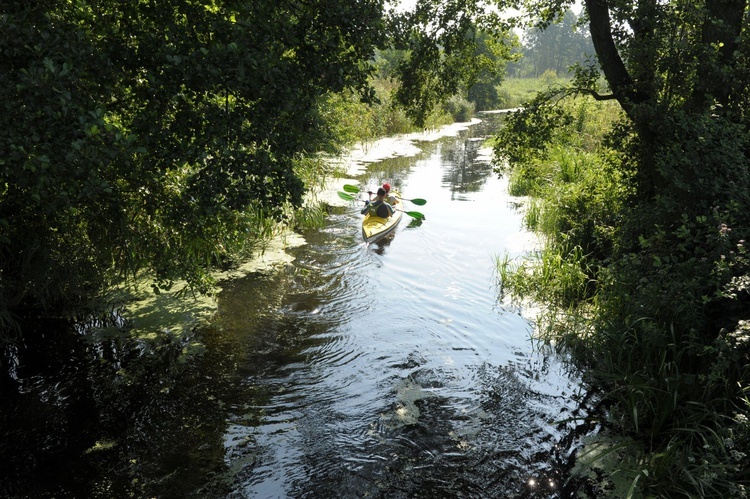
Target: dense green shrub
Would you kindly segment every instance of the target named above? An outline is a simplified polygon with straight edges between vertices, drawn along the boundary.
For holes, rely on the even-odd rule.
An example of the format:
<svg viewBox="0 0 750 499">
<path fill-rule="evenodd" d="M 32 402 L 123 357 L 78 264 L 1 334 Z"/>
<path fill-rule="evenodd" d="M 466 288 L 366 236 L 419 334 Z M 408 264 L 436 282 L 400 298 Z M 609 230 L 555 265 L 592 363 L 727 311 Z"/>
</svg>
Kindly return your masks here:
<svg viewBox="0 0 750 499">
<path fill-rule="evenodd" d="M 365 103 L 355 94 L 351 92 L 328 95 L 320 104 L 320 114 L 324 117 L 321 126 L 325 127 L 329 144 L 334 144 L 339 148 L 359 142 L 369 142 L 384 137 L 399 134 L 420 131 L 424 128 L 434 128 L 457 121 L 468 121 L 473 113 L 472 105 L 459 97 L 450 99 L 451 105 L 436 109 L 426 116 L 423 127 L 417 126 L 411 121 L 404 109 L 393 100 L 393 95 L 398 85 L 393 80 L 378 78 L 371 81 L 378 102 Z"/>
<path fill-rule="evenodd" d="M 210 289 L 210 266 L 224 263 L 234 247 L 242 247 L 266 230 L 267 218 L 283 221 L 289 205 L 301 205 L 306 187 L 294 173 L 298 157 L 332 148 L 330 130 L 323 122 L 318 104 L 323 95 L 351 90 L 372 101 L 370 60 L 384 40 L 382 4 L 375 2 L 294 2 L 282 5 L 271 1 L 221 3 L 186 0 L 159 3 L 103 0 L 96 2 L 35 2 L 4 0 L 0 5 L 0 107 L 0 345 L 8 335 L 13 316 L 29 309 L 60 314 L 71 313 L 108 289 L 144 271 L 154 276 L 159 289 L 182 279 L 201 292 Z"/>
<path fill-rule="evenodd" d="M 478 83 L 470 87 L 466 98 L 471 102 L 474 103 L 477 111 L 482 111 L 498 109 L 501 103 L 501 99 L 497 87 L 494 83 Z"/>
<path fill-rule="evenodd" d="M 452 97 L 442 106 L 443 110 L 449 114 L 455 122 L 466 122 L 470 121 L 474 114 L 475 107 L 473 103 L 460 96 L 457 95 Z"/>
<path fill-rule="evenodd" d="M 744 129 L 715 114 L 698 119 L 674 112 L 654 120 L 654 129 L 661 131 L 648 159 L 654 170 L 633 174 L 639 145 L 627 124 L 607 125 L 600 112 L 592 113 L 573 104 L 536 103 L 511 117 L 495 148 L 505 162 L 498 170 L 508 174 L 513 193 L 531 196 L 525 217 L 528 226 L 544 236 L 545 245 L 536 258 L 515 262 L 497 259 L 503 291 L 547 305 L 540 319 L 540 336 L 568 350 L 596 383 L 608 408 L 606 418 L 624 433 L 639 435 L 644 451 L 633 454 L 633 461 L 622 465 L 636 470 L 640 487 L 661 496 L 683 495 L 744 497 L 746 455 L 750 450 L 748 415 L 750 411 L 750 269 L 746 242 L 750 233 L 750 139 Z M 645 181 L 657 187 L 656 196 L 636 196 Z"/>
</svg>

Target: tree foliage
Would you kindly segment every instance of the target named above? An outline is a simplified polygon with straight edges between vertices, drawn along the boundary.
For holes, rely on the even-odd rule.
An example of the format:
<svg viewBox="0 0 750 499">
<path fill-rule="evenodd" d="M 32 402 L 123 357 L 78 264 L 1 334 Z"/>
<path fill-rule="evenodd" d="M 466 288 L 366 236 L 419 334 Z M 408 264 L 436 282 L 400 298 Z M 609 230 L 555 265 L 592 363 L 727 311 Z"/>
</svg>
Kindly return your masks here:
<svg viewBox="0 0 750 499">
<path fill-rule="evenodd" d="M 597 59 L 577 69 L 573 87 L 554 91 L 509 119 L 499 150 L 509 161 L 543 158 L 555 135 L 548 133 L 561 118 L 549 109 L 560 96 L 587 95 L 618 103 L 625 118 L 612 129 L 598 151 L 626 184 L 627 196 L 599 219 L 611 224 L 590 249 L 574 230 L 564 229 L 552 236 L 561 248 L 584 247 L 587 258 L 573 262 L 587 272 L 587 283 L 595 283 L 591 293 L 570 306 L 567 318 L 554 317 L 555 339 L 574 348 L 604 392 L 605 402 L 622 428 L 642 437 L 646 454 L 641 486 L 658 496 L 743 496 L 748 472 L 743 462 L 750 447 L 747 394 L 750 384 L 750 343 L 748 339 L 750 262 L 746 255 L 750 230 L 750 150 L 748 110 L 749 60 L 748 1 L 682 2 L 584 0 Z M 575 219 L 575 214 L 596 212 L 589 196 L 579 195 L 555 205 L 565 219 Z M 533 2 L 539 13 L 567 7 L 556 2 Z"/>
<path fill-rule="evenodd" d="M 750 145 L 747 140 L 748 116 L 748 61 L 747 2 L 632 2 L 589 0 L 585 4 L 598 64 L 579 68 L 573 87 L 550 92 L 511 118 L 498 151 L 512 161 L 524 160 L 519 151 L 544 150 L 560 117 L 549 109 L 561 95 L 587 94 L 601 100 L 616 100 L 627 118 L 610 136 L 609 146 L 617 151 L 621 168 L 633 182 L 632 195 L 617 239 L 618 257 L 643 251 L 643 241 L 664 236 L 658 228 L 653 235 L 650 228 L 680 225 L 684 216 L 693 222 L 718 211 L 735 223 L 735 235 L 750 229 L 748 183 L 750 176 Z M 686 330 L 702 323 L 703 334 L 711 340 L 718 332 L 708 324 L 710 314 L 700 321 L 693 315 L 686 321 L 677 304 L 671 313 L 658 312 L 661 321 L 676 321 Z M 688 302 L 700 302 L 703 296 L 711 296 L 711 287 L 723 284 L 697 286 Z M 684 246 L 684 241 L 676 240 L 649 246 L 649 253 L 659 246 L 665 253 L 672 250 L 670 244 Z M 743 275 L 748 269 L 741 265 L 733 265 L 732 276 L 725 275 L 723 283 Z M 555 2 L 536 2 L 537 9 L 563 9 Z M 708 314 L 708 309 L 702 305 L 691 310 Z M 600 73 L 606 78 L 606 87 L 600 86 Z M 641 269 L 633 275 L 643 275 L 650 269 Z M 701 233 L 708 229 L 696 227 Z"/>
<path fill-rule="evenodd" d="M 206 265 L 221 262 L 231 247 L 254 235 L 260 215 L 281 217 L 285 203 L 300 204 L 304 188 L 293 168 L 300 155 L 327 147 L 325 127 L 316 104 L 325 93 L 352 89 L 371 99 L 369 61 L 383 38 L 382 0 L 338 1 L 327 0 L 283 1 L 159 0 L 43 1 L 7 0 L 0 5 L 0 106 L 0 315 L 5 321 L 25 307 L 61 308 L 84 301 L 107 285 L 145 268 L 153 272 L 161 288 L 182 277 L 201 290 L 207 282 Z"/>
<path fill-rule="evenodd" d="M 467 84 L 467 99 L 475 105 L 477 111 L 496 109 L 500 103 L 500 99 L 497 88 L 505 75 L 507 63 L 514 58 L 510 52 L 515 45 L 513 38 L 507 37 L 500 40 L 485 32 L 477 33 L 474 58 L 480 61 L 477 72 Z"/>
<path fill-rule="evenodd" d="M 390 42 L 395 49 L 403 51 L 404 57 L 400 60 L 396 71 L 400 85 L 394 96 L 416 123 L 423 124 L 432 109 L 443 103 L 453 95 L 467 92 L 474 87 L 474 97 L 483 104 L 485 100 L 492 101 L 493 95 L 487 95 L 486 86 L 495 83 L 502 72 L 506 61 L 514 58 L 511 51 L 516 39 L 511 32 L 512 25 L 503 22 L 496 10 L 489 9 L 489 3 L 475 0 L 419 0 L 413 11 L 392 15 L 389 21 Z"/>
<path fill-rule="evenodd" d="M 517 76 L 524 76 L 539 77 L 547 71 L 551 71 L 559 75 L 567 74 L 571 67 L 594 56 L 594 51 L 587 25 L 572 10 L 567 10 L 546 28 L 533 25 L 525 28 L 521 52 L 521 59 L 509 67 L 509 72 Z"/>
</svg>

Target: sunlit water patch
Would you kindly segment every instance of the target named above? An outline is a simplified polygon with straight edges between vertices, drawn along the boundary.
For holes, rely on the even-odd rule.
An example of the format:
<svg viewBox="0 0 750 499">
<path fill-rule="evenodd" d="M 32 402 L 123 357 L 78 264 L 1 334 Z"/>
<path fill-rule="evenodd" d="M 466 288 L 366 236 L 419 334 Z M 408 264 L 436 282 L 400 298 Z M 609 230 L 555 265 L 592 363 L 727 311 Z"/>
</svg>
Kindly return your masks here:
<svg viewBox="0 0 750 499">
<path fill-rule="evenodd" d="M 219 298 L 220 329 L 238 345 L 238 383 L 256 390 L 256 396 L 231 409 L 224 440 L 226 472 L 215 479 L 230 497 L 560 497 L 571 447 L 570 437 L 583 391 L 579 380 L 556 355 L 533 348 L 531 324 L 519 312 L 500 308 L 494 281 L 495 255 L 506 252 L 517 256 L 530 249 L 534 239 L 523 231 L 521 219 L 503 181 L 494 174 L 481 139 L 482 127 L 473 127 L 447 139 L 414 143 L 411 155 L 368 164 L 355 179 L 365 190 L 388 180 L 408 196 L 428 199 L 419 209 L 427 218 L 421 224 L 405 219 L 391 238 L 367 245 L 361 240 L 359 205 L 335 207 L 326 227 L 303 234 L 308 244 L 289 250 L 294 259 L 285 270 L 231 281 Z"/>
<path fill-rule="evenodd" d="M 356 183 L 365 192 L 388 180 L 407 198 L 425 198 L 426 206 L 404 206 L 425 214 L 422 223 L 406 216 L 391 237 L 365 245 L 360 234 L 360 203 L 348 203 L 330 192 L 330 212 L 324 227 L 277 239 L 246 266 L 222 275 L 218 297 L 191 304 L 163 296 L 131 304 L 128 324 L 120 314 L 76 323 L 67 320 L 31 321 L 26 342 L 10 352 L 14 368 L 0 399 L 0 458 L 0 495 L 11 497 L 141 497 L 260 498 L 569 497 L 580 491 L 578 478 L 569 479 L 579 440 L 590 428 L 576 423 L 588 415 L 581 402 L 586 390 L 561 359 L 531 343 L 533 327 L 523 315 L 528 309 L 497 302 L 495 255 L 521 256 L 535 246 L 533 238 L 523 230 L 517 200 L 508 197 L 505 183 L 492 172 L 490 151 L 481 138 L 493 127 L 485 122 L 452 126 L 444 138 L 432 133 L 401 137 L 375 145 L 345 166 L 352 177 L 331 182 L 333 189 Z"/>
</svg>

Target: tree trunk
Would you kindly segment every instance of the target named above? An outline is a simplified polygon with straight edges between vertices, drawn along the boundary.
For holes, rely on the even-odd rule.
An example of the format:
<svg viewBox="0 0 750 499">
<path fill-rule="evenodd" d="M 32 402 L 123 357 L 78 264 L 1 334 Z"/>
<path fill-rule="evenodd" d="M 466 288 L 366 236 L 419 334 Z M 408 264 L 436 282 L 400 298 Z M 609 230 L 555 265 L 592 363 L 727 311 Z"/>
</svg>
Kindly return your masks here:
<svg viewBox="0 0 750 499">
<path fill-rule="evenodd" d="M 656 110 L 655 106 L 641 105 L 650 101 L 655 102 L 654 88 L 651 84 L 653 77 L 653 66 L 646 60 L 636 61 L 635 68 L 638 83 L 626 66 L 615 43 L 612 31 L 608 0 L 584 0 L 589 16 L 592 41 L 602 70 L 614 96 L 637 130 L 640 143 L 639 148 L 641 152 L 637 174 L 638 195 L 641 199 L 650 198 L 657 192 L 662 181 L 653 162 L 653 149 L 658 140 L 656 131 L 653 126 Z M 646 25 L 636 25 L 634 29 L 636 38 L 646 41 L 652 34 Z M 643 7 L 649 6 L 644 3 Z"/>
<path fill-rule="evenodd" d="M 607 0 L 585 0 L 586 9 L 589 15 L 592 41 L 602 69 L 614 95 L 627 115 L 635 121 L 634 106 L 643 100 L 637 94 L 633 80 L 626 67 L 614 42 L 609 11 L 609 5 Z"/>
</svg>

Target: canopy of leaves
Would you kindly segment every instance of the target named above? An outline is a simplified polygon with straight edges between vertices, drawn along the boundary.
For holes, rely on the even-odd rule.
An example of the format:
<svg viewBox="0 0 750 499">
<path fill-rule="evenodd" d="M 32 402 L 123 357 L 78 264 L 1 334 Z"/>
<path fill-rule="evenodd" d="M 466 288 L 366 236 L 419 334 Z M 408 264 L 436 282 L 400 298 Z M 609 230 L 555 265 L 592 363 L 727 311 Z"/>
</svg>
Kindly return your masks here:
<svg viewBox="0 0 750 499">
<path fill-rule="evenodd" d="M 332 0 L 241 1 L 227 0 L 161 0 L 43 1 L 7 0 L 0 4 L 0 164 L 0 318 L 24 307 L 61 307 L 87 298 L 111 282 L 144 268 L 151 269 L 163 287 L 180 277 L 201 288 L 205 281 L 205 265 L 218 262 L 231 244 L 254 235 L 253 214 L 264 213 L 280 217 L 284 203 L 300 204 L 304 187 L 292 170 L 298 155 L 326 147 L 316 106 L 321 95 L 350 88 L 369 98 L 370 59 L 383 36 L 383 0 L 336 1 Z"/>
<path fill-rule="evenodd" d="M 472 0 L 419 0 L 413 11 L 391 16 L 389 23 L 390 41 L 395 49 L 403 51 L 404 57 L 399 60 L 396 72 L 400 81 L 395 97 L 416 123 L 423 124 L 430 111 L 450 97 L 466 91 L 476 85 L 490 85 L 497 81 L 503 70 L 505 61 L 514 59 L 511 51 L 516 39 L 511 30 L 512 25 L 502 20 L 497 11 L 487 2 Z M 476 89 L 477 97 L 483 99 L 480 89 Z"/>
<path fill-rule="evenodd" d="M 509 66 L 508 71 L 515 76 L 524 77 L 538 77 L 547 71 L 551 71 L 559 75 L 567 74 L 571 67 L 594 56 L 595 52 L 591 40 L 587 24 L 571 10 L 567 10 L 554 22 L 544 29 L 536 26 L 528 26 L 524 33 L 522 46 L 520 52 L 522 56 L 519 61 Z"/>
</svg>

